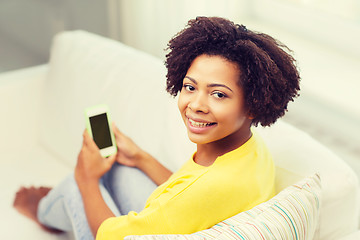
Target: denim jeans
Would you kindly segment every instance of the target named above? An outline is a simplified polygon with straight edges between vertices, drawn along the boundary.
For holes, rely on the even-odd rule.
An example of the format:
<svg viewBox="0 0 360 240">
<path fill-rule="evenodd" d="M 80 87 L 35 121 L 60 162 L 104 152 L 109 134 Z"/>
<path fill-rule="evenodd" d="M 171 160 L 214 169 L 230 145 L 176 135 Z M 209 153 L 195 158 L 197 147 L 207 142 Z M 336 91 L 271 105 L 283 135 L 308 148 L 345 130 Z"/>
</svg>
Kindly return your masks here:
<svg viewBox="0 0 360 240">
<path fill-rule="evenodd" d="M 41 223 L 49 227 L 65 231 L 73 231 L 76 239 L 94 239 L 88 224 L 84 209 L 82 198 L 75 180 L 73 173 L 55 187 L 40 201 L 38 209 L 38 218 Z M 147 199 L 157 186 L 142 172 L 138 169 L 124 166 L 115 163 L 111 170 L 102 177 L 99 184 L 102 195 L 105 201 L 108 206 L 116 216 L 125 215 L 130 211 L 140 212 L 144 207 Z"/>
</svg>

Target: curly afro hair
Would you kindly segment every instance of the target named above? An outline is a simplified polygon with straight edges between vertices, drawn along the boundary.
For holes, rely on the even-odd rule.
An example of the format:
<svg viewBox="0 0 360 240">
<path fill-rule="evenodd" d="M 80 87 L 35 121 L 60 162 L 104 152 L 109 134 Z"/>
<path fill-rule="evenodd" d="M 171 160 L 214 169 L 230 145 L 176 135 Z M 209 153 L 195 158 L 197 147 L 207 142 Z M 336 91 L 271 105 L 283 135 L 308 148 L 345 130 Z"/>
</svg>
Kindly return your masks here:
<svg viewBox="0 0 360 240">
<path fill-rule="evenodd" d="M 229 20 L 217 17 L 197 17 L 196 19 L 190 20 L 185 28 L 176 35 L 169 41 L 168 48 L 169 52 L 166 56 L 165 64 L 167 68 L 167 83 L 166 90 L 175 97 L 182 88 L 184 78 L 190 66 L 195 58 L 203 54 L 211 56 L 220 56 L 238 65 L 241 72 L 238 84 L 244 90 L 245 105 L 249 116 L 253 117 L 252 124 L 256 126 L 260 123 L 263 126 L 269 126 L 286 113 L 287 107 L 289 101 L 293 101 L 298 96 L 300 77 L 294 59 L 288 52 L 292 52 L 286 46 L 268 35 L 248 30 L 245 26 L 235 24 Z"/>
</svg>

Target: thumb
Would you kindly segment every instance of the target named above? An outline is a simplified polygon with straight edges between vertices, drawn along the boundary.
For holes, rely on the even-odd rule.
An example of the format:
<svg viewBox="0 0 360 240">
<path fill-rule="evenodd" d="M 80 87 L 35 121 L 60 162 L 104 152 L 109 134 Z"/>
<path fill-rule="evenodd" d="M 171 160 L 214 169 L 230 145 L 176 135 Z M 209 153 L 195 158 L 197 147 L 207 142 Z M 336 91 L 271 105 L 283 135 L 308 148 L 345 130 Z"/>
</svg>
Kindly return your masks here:
<svg viewBox="0 0 360 240">
<path fill-rule="evenodd" d="M 116 156 L 118 155 L 114 154 L 112 155 L 107 158 L 105 158 L 105 162 L 111 167 L 115 162 L 116 160 Z"/>
</svg>

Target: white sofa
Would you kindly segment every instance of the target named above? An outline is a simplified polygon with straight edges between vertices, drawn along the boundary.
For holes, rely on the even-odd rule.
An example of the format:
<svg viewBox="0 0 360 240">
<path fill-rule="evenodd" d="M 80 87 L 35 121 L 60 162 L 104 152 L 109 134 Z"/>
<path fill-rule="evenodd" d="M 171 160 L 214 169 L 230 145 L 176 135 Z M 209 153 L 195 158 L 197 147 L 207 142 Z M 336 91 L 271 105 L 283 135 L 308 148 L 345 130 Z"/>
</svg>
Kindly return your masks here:
<svg viewBox="0 0 360 240">
<path fill-rule="evenodd" d="M 176 106 L 176 99 L 171 98 L 165 91 L 165 69 L 162 61 L 156 58 L 112 40 L 82 31 L 63 32 L 55 37 L 51 52 L 51 61 L 47 64 L 0 74 L 0 97 L 1 111 L 0 125 L 1 199 L 1 235 L 8 239 L 73 239 L 72 234 L 52 235 L 44 232 L 32 222 L 19 214 L 11 207 L 16 190 L 22 185 L 42 185 L 53 186 L 73 170 L 81 143 L 84 126 L 84 108 L 99 103 L 109 104 L 113 119 L 122 131 L 172 170 L 176 170 L 189 156 L 195 149 L 188 139 Z M 317 239 L 325 240 L 338 239 L 360 239 L 359 224 L 359 189 L 357 177 L 347 164 L 322 145 L 303 132 L 279 120 L 273 127 L 256 129 L 264 138 L 273 154 L 277 169 L 277 190 L 279 191 L 299 180 L 316 172 L 320 173 L 322 185 L 322 200 L 319 221 L 319 234 Z"/>
</svg>

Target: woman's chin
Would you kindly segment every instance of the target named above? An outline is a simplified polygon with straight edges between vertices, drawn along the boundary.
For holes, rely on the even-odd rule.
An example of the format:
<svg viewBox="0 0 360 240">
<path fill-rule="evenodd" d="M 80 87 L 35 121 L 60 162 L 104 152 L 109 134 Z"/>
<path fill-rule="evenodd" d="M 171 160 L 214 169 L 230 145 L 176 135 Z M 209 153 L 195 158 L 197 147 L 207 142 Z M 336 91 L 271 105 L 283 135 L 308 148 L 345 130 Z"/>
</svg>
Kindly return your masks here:
<svg viewBox="0 0 360 240">
<path fill-rule="evenodd" d="M 211 139 L 205 136 L 204 136 L 197 134 L 189 133 L 188 131 L 188 137 L 190 141 L 194 143 L 199 145 L 204 144 L 205 144 L 215 141 Z"/>
</svg>

